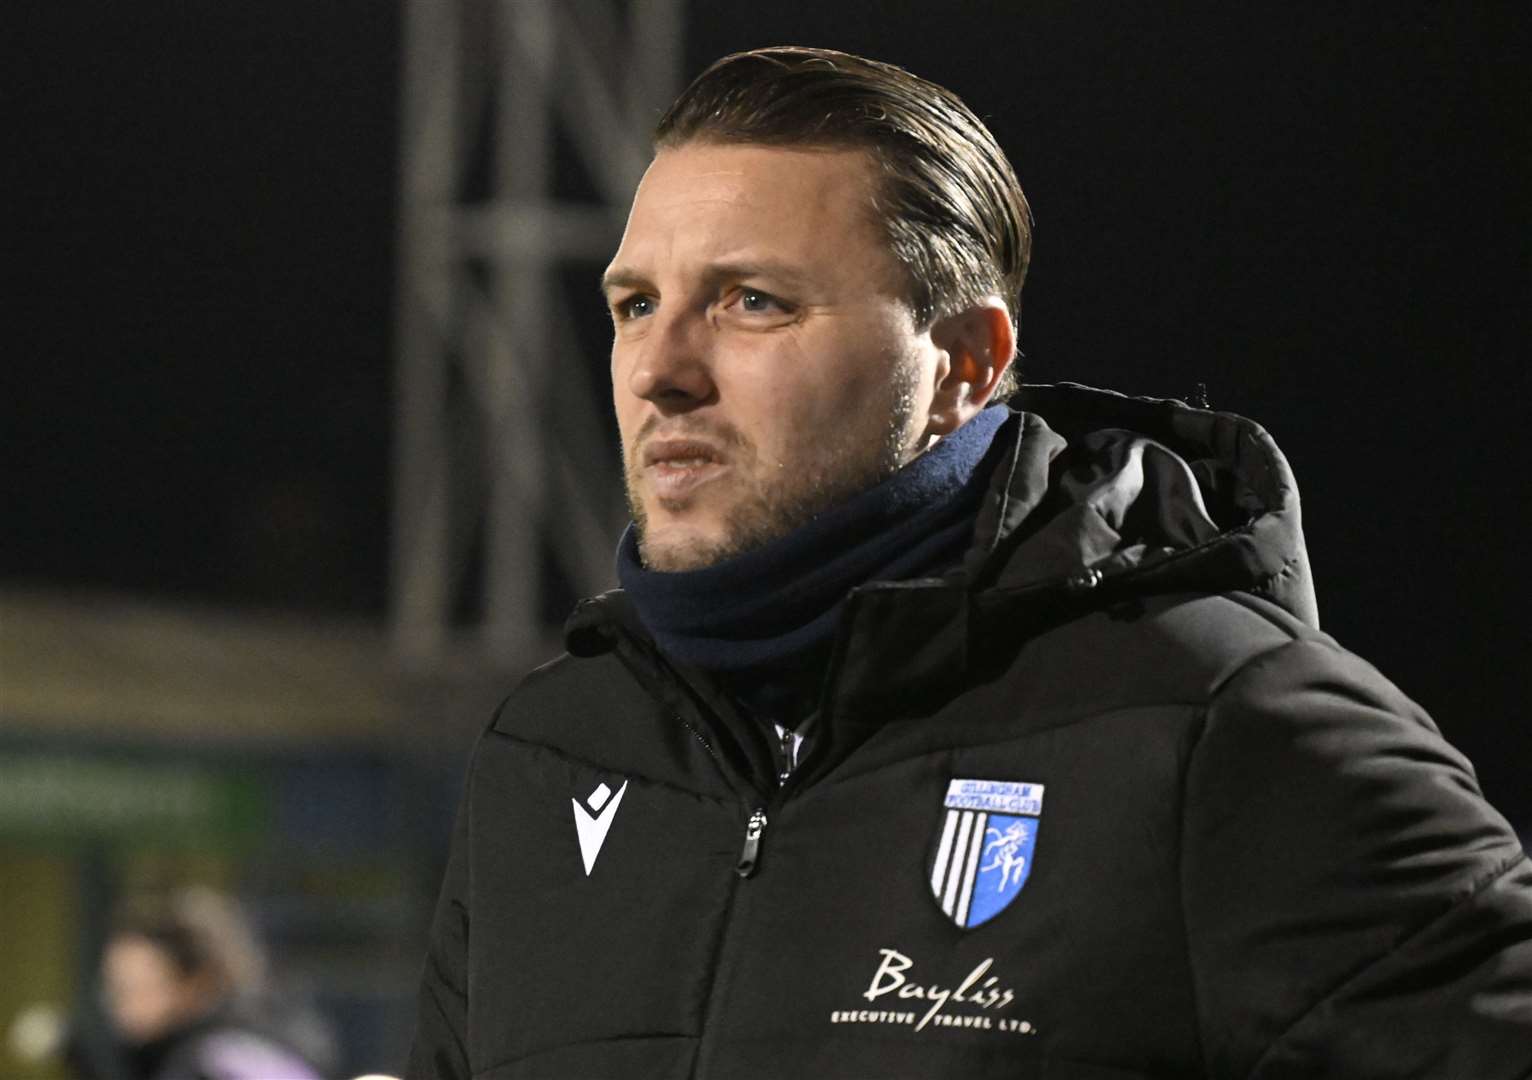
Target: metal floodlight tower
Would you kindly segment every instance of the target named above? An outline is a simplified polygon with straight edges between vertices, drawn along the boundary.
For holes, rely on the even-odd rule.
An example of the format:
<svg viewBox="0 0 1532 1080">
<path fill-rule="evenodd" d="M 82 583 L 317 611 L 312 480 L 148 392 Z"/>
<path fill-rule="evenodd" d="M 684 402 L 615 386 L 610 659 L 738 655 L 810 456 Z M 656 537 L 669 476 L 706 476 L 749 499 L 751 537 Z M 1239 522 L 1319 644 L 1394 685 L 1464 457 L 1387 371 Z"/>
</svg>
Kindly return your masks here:
<svg viewBox="0 0 1532 1080">
<path fill-rule="evenodd" d="M 396 651 L 406 661 L 429 664 L 444 658 L 453 639 L 453 615 L 466 581 L 481 582 L 473 649 L 505 663 L 551 635 L 541 611 L 546 576 L 557 574 L 583 592 L 598 588 L 610 578 L 613 544 L 622 519 L 620 484 L 603 418 L 610 396 L 582 356 L 570 357 L 574 313 L 557 272 L 571 262 L 604 262 L 616 248 L 630 196 L 649 158 L 649 132 L 679 87 L 683 0 L 403 0 L 399 234 L 396 310 L 395 459 L 390 620 Z M 555 139 L 572 148 L 595 193 L 595 201 L 562 201 L 555 192 Z M 614 466 L 594 476 L 588 462 L 608 460 Z"/>
</svg>

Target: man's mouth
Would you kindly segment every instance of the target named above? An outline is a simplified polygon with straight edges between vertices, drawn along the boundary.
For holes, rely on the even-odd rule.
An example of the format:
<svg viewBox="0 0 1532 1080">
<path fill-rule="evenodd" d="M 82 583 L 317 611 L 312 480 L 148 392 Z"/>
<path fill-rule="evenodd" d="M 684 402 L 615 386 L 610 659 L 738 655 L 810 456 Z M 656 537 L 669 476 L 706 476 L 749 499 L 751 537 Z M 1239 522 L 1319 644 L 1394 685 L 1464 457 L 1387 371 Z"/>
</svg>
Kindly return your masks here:
<svg viewBox="0 0 1532 1080">
<path fill-rule="evenodd" d="M 664 466 L 684 468 L 723 463 L 723 455 L 710 443 L 693 439 L 660 439 L 651 441 L 645 448 L 642 457 L 645 467 Z"/>
<path fill-rule="evenodd" d="M 657 439 L 646 445 L 642 453 L 643 469 L 656 496 L 662 499 L 678 499 L 690 494 L 693 490 L 722 474 L 728 467 L 725 457 L 717 447 L 710 443 L 693 439 Z"/>
</svg>

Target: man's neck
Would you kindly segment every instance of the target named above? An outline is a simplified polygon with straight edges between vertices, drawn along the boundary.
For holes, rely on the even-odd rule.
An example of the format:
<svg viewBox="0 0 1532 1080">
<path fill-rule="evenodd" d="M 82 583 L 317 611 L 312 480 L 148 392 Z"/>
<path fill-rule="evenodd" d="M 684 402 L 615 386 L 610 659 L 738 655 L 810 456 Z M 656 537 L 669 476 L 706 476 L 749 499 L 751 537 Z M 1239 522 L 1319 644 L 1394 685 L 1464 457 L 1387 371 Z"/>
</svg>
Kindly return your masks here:
<svg viewBox="0 0 1532 1080">
<path fill-rule="evenodd" d="M 618 555 L 618 576 L 646 629 L 663 652 L 690 666 L 749 681 L 754 671 L 769 685 L 790 681 L 779 673 L 799 670 L 805 658 L 827 655 L 841 607 L 850 590 L 867 582 L 930 576 L 958 563 L 972 535 L 972 518 L 987 480 L 980 466 L 1010 411 L 990 408 L 881 483 L 762 547 L 699 570 L 667 573 L 642 568 L 632 526 L 624 535 Z"/>
</svg>

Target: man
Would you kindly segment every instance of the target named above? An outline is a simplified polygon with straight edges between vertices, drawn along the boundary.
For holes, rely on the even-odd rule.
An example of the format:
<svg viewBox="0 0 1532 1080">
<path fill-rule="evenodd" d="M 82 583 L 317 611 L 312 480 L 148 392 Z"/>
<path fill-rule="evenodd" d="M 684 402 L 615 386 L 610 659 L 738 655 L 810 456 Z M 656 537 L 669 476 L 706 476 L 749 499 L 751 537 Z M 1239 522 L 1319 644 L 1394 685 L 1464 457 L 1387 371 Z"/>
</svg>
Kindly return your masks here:
<svg viewBox="0 0 1532 1080">
<path fill-rule="evenodd" d="M 1524 1077 L 1532 1066 L 1532 870 L 1508 826 L 1480 797 L 1470 766 L 1386 680 L 1318 631 L 1291 473 L 1266 433 L 1238 417 L 1067 386 L 1022 388 L 1006 408 L 1030 218 L 1012 169 L 984 126 L 950 93 L 887 65 L 820 50 L 770 49 L 720 60 L 668 112 L 604 287 L 614 320 L 613 389 L 634 522 L 619 547 L 621 589 L 582 603 L 568 625 L 569 653 L 527 677 L 476 747 L 426 966 L 412 1077 Z"/>
</svg>

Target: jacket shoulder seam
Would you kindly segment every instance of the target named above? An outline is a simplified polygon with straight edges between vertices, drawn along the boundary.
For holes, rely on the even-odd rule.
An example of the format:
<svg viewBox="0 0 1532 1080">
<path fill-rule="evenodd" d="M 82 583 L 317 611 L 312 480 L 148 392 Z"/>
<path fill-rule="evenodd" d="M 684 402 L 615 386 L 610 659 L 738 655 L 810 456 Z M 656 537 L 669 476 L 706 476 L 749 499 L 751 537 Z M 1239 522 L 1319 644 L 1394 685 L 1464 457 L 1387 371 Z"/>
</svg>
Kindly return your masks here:
<svg viewBox="0 0 1532 1080">
<path fill-rule="evenodd" d="M 1266 624 L 1283 633 L 1293 640 L 1307 640 L 1306 635 L 1275 617 L 1269 611 L 1263 610 L 1262 605 L 1273 605 L 1280 608 L 1280 604 L 1254 590 L 1239 589 L 1219 592 L 1214 595 L 1256 617 Z M 1305 625 L 1304 630 L 1312 629 Z M 1291 614 L 1282 609 L 1285 614 Z"/>
<path fill-rule="evenodd" d="M 1223 673 L 1208 687 L 1207 700 L 1210 709 L 1226 687 L 1256 665 L 1297 644 L 1306 642 L 1321 643 L 1314 639 L 1299 635 L 1264 613 L 1257 611 L 1241 603 L 1230 594 L 1218 594 L 1220 598 L 1261 618 L 1277 630 L 1287 635 L 1285 640 L 1266 648 L 1257 650 L 1236 663 Z"/>
<path fill-rule="evenodd" d="M 1287 634 L 1288 640 L 1251 654 L 1219 678 L 1209 689 L 1208 695 L 1209 705 L 1215 704 L 1214 699 L 1232 682 L 1261 662 L 1274 657 L 1279 652 L 1297 646 L 1314 646 L 1342 658 L 1350 658 L 1355 661 L 1357 657 L 1327 635 L 1316 632 L 1297 632 L 1260 612 L 1252 612 L 1268 620 L 1273 627 Z M 1234 594 L 1217 594 L 1222 598 L 1249 610 L 1254 610 L 1234 599 Z"/>
</svg>

